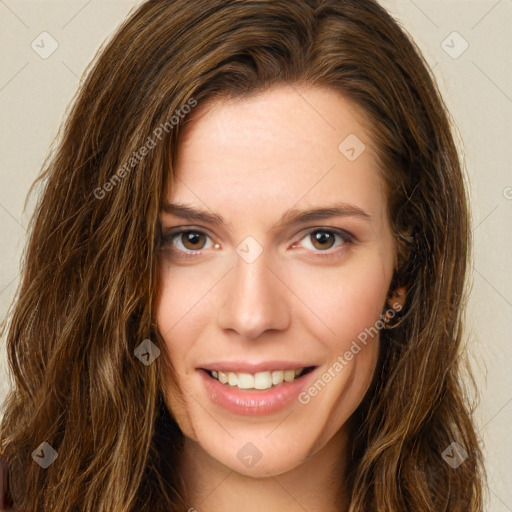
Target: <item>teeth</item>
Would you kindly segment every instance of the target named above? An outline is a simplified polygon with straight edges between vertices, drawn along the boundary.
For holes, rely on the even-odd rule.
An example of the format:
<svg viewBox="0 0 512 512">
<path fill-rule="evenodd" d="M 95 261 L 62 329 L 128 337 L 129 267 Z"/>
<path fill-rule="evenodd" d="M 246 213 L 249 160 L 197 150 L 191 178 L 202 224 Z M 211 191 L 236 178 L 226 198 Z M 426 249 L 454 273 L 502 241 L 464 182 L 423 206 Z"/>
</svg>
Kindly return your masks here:
<svg viewBox="0 0 512 512">
<path fill-rule="evenodd" d="M 277 371 L 273 371 L 272 374 L 272 384 L 275 385 L 280 383 L 283 382 L 284 378 L 284 374 L 283 370 L 279 370 Z"/>
<path fill-rule="evenodd" d="M 268 389 L 283 382 L 290 382 L 302 374 L 304 367 L 299 369 L 268 371 L 258 372 L 254 374 L 217 371 L 211 371 L 211 375 L 220 382 L 232 386 L 236 386 L 240 389 L 252 389 L 263 390 Z"/>
<path fill-rule="evenodd" d="M 254 379 L 254 388 L 262 390 L 270 388 L 272 385 L 272 380 L 270 372 L 266 371 L 267 372 L 259 372 L 255 374 Z"/>
<path fill-rule="evenodd" d="M 249 389 L 254 388 L 255 377 L 253 375 L 245 373 L 240 373 L 236 376 L 238 377 L 237 382 L 239 388 L 242 389 Z"/>
<path fill-rule="evenodd" d="M 285 370 L 284 373 L 284 380 L 288 382 L 289 382 L 293 381 L 295 377 L 295 373 L 294 370 Z"/>
</svg>

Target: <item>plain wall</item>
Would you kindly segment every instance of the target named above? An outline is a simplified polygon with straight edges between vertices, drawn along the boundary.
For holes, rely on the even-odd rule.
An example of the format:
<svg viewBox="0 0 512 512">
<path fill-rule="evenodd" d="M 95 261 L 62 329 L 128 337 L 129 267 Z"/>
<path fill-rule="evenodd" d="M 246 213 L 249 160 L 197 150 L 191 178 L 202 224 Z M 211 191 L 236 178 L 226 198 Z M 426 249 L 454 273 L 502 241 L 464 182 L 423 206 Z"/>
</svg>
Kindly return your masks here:
<svg viewBox="0 0 512 512">
<path fill-rule="evenodd" d="M 489 512 L 512 511 L 512 450 L 510 440 L 512 420 L 512 347 L 509 324 L 512 319 L 512 143 L 512 73 L 510 69 L 512 0 L 381 0 L 382 5 L 390 11 L 413 37 L 433 69 L 442 93 L 463 141 L 461 148 L 469 175 L 474 241 L 474 259 L 471 279 L 473 284 L 467 319 L 466 337 L 482 397 L 476 418 L 479 435 L 484 441 L 490 487 Z M 20 258 L 26 239 L 26 230 L 34 202 L 32 198 L 23 212 L 25 197 L 57 132 L 65 111 L 76 90 L 80 77 L 101 43 L 121 22 L 137 1 L 69 0 L 59 2 L 46 0 L 33 1 L 5 0 L 0 3 L 0 37 L 2 52 L 0 67 L 1 143 L 0 200 L 0 239 L 2 243 L 0 266 L 0 318 L 4 317 L 19 282 Z M 0 345 L 0 403 L 4 397 L 8 386 L 5 339 Z M 33 41 L 49 50 L 51 40 L 40 43 L 41 32 L 48 32 L 58 45 L 57 50 L 44 60 L 31 46 Z"/>
</svg>

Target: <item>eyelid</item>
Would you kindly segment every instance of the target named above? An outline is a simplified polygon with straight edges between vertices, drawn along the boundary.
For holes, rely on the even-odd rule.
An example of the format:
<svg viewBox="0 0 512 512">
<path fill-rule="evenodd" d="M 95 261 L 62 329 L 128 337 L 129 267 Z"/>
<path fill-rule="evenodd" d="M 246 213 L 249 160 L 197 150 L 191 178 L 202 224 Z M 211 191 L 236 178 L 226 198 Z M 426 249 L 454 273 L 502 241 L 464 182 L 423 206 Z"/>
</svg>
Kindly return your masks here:
<svg viewBox="0 0 512 512">
<path fill-rule="evenodd" d="M 310 252 L 327 257 L 333 255 L 342 250 L 344 245 L 357 242 L 356 237 L 351 233 L 343 229 L 330 226 L 314 226 L 302 230 L 294 237 L 297 241 L 292 243 L 292 247 L 296 247 L 305 237 L 316 231 L 326 231 L 331 232 L 341 238 L 343 242 L 341 248 L 329 249 L 323 251 L 319 250 L 307 250 Z M 162 239 L 165 240 L 184 233 L 189 232 L 199 233 L 208 237 L 213 241 L 212 237 L 205 228 L 192 226 L 177 226 L 172 228 L 162 229 Z M 184 251 L 171 246 L 171 250 L 176 251 L 185 256 L 195 256 L 200 255 L 202 251 L 206 251 L 206 249 Z"/>
<path fill-rule="evenodd" d="M 296 236 L 302 239 L 306 236 L 314 232 L 319 231 L 328 231 L 338 235 L 342 238 L 349 240 L 356 241 L 356 237 L 348 231 L 344 229 L 331 226 L 313 226 L 300 231 Z"/>
<path fill-rule="evenodd" d="M 327 226 L 314 226 L 316 227 L 309 228 L 297 235 L 298 241 L 293 243 L 292 247 L 302 247 L 301 242 L 314 232 L 321 231 L 329 232 L 342 239 L 342 243 L 337 247 L 331 247 L 325 250 L 306 249 L 307 252 L 313 254 L 313 258 L 335 258 L 345 251 L 347 245 L 351 245 L 357 242 L 356 237 L 349 232 L 343 229 Z"/>
<path fill-rule="evenodd" d="M 191 232 L 198 233 L 204 235 L 209 238 L 213 242 L 212 236 L 208 232 L 205 228 L 203 228 L 192 226 L 177 226 L 172 228 L 166 229 L 162 229 L 162 243 L 169 239 L 173 239 L 175 237 L 184 233 Z M 196 251 L 191 250 L 185 251 L 178 249 L 169 243 L 170 249 L 174 251 L 177 251 L 185 255 L 196 255 L 208 249 L 200 249 Z"/>
</svg>

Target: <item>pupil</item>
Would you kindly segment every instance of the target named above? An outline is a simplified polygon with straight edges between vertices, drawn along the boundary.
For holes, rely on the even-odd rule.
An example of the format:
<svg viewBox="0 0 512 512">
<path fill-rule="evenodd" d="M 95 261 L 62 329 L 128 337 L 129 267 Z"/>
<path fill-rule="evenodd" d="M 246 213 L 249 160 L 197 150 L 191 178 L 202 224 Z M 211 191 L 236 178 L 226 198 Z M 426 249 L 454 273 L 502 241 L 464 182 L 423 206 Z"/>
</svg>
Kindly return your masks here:
<svg viewBox="0 0 512 512">
<path fill-rule="evenodd" d="M 327 243 L 330 237 L 332 243 L 332 238 L 333 238 L 331 234 L 325 231 L 318 231 L 314 233 L 314 240 L 321 245 L 325 245 L 326 241 Z M 322 247 L 320 248 L 324 248 L 326 247 Z"/>
<path fill-rule="evenodd" d="M 202 235 L 199 234 L 195 232 L 188 232 L 185 234 L 186 244 L 190 243 L 193 245 L 197 245 L 198 241 L 198 237 L 200 239 Z M 192 250 L 197 250 L 198 248 L 193 246 Z"/>
</svg>

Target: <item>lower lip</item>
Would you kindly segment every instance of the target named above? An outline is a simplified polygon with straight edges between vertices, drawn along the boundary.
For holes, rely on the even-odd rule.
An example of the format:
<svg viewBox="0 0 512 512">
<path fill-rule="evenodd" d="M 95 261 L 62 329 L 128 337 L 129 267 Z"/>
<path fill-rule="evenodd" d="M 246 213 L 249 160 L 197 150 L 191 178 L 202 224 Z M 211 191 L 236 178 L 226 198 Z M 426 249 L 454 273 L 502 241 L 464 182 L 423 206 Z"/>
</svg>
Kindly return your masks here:
<svg viewBox="0 0 512 512">
<path fill-rule="evenodd" d="M 302 377 L 289 382 L 285 381 L 278 385 L 265 390 L 253 390 L 249 391 L 241 390 L 236 386 L 229 386 L 220 382 L 209 375 L 206 370 L 200 369 L 200 373 L 207 392 L 212 402 L 235 414 L 252 416 L 270 414 L 280 411 L 288 407 L 294 400 L 298 400 L 298 395 L 310 380 L 314 370 Z"/>
</svg>

